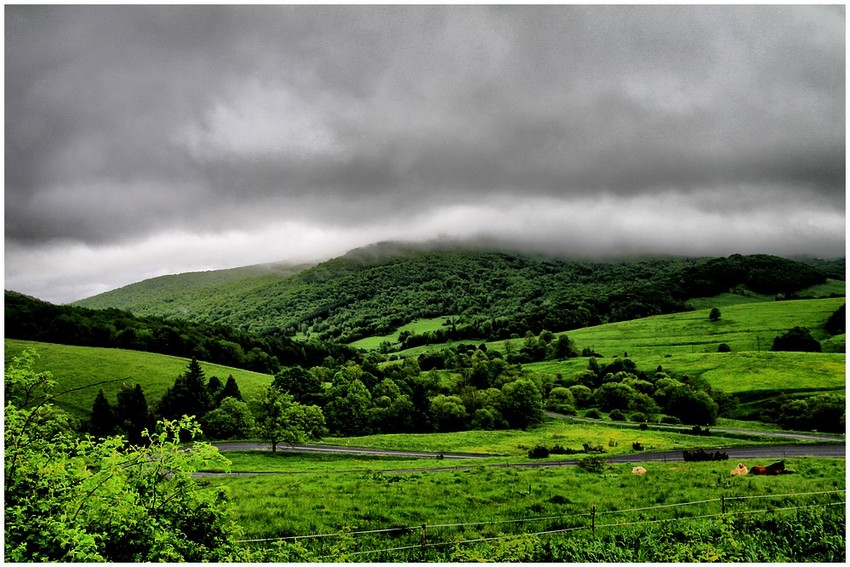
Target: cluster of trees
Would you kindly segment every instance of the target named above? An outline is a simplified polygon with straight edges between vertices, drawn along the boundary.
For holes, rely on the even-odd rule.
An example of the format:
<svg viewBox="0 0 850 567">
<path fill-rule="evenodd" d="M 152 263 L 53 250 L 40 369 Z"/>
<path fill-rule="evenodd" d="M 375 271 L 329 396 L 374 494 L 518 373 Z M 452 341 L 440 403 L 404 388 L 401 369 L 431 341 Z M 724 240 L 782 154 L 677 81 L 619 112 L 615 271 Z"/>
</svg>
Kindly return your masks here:
<svg viewBox="0 0 850 567">
<path fill-rule="evenodd" d="M 522 363 L 548 356 L 577 356 L 571 341 L 565 336 L 556 341 L 551 333 L 543 332 L 540 337 L 528 336 L 519 350 L 507 345 L 507 357 L 484 346 L 459 344 L 380 368 L 378 354 L 367 355 L 360 364 L 351 362 L 335 367 L 286 367 L 277 372 L 271 384 L 252 400 L 244 400 L 232 375 L 224 384 L 215 375 L 208 380 L 195 359 L 158 402 L 148 407 L 140 386 L 123 386 L 114 409 L 100 392 L 93 406 L 90 431 L 98 436 L 122 432 L 133 443 L 140 442 L 141 432 L 159 418 L 175 420 L 187 414 L 198 420 L 205 436 L 212 439 L 260 437 L 275 445 L 282 442 L 298 443 L 327 434 L 355 436 L 377 433 L 420 433 L 483 429 L 529 428 L 542 422 L 545 410 L 569 414 L 590 409 L 606 412 L 614 419 L 665 420 L 677 423 L 712 425 L 720 413 L 732 410 L 736 401 L 702 381 L 686 377 L 677 380 L 658 368 L 654 373 L 639 372 L 631 360 L 623 357 L 603 366 L 596 357 L 589 357 L 587 370 L 573 377 L 545 375 L 523 369 Z"/>
<path fill-rule="evenodd" d="M 189 358 L 194 357 L 224 365 L 272 374 L 283 366 L 296 365 L 311 366 L 321 364 L 328 358 L 344 360 L 357 356 L 353 350 L 343 345 L 331 344 L 315 339 L 307 341 L 295 341 L 278 331 L 261 336 L 219 324 L 192 323 L 175 318 L 141 317 L 115 309 L 91 309 L 74 306 L 58 306 L 15 292 L 5 291 L 5 315 L 6 333 L 9 338 L 75 345 L 131 349 Z"/>
<path fill-rule="evenodd" d="M 845 433 L 845 397 L 833 394 L 823 394 L 805 398 L 789 398 L 784 395 L 774 402 L 765 414 L 761 416 L 763 420 L 776 422 L 785 429 L 805 431 L 817 431 L 839 433 Z"/>
<path fill-rule="evenodd" d="M 588 359 L 588 369 L 569 380 L 562 379 L 548 393 L 546 408 L 560 413 L 573 414 L 578 409 L 591 408 L 609 413 L 611 419 L 623 419 L 627 416 L 635 422 L 656 420 L 671 423 L 683 423 L 693 425 L 713 425 L 719 415 L 727 415 L 733 410 L 737 402 L 732 396 L 711 387 L 705 380 L 684 376 L 680 379 L 670 376 L 659 366 L 655 372 L 649 373 L 637 370 L 635 364 L 629 358 L 619 358 L 602 367 L 594 356 Z"/>
<path fill-rule="evenodd" d="M 172 387 L 167 388 L 161 399 L 149 406 L 141 385 L 123 384 L 117 395 L 116 406 L 111 405 L 101 389 L 93 404 L 88 430 L 93 436 L 102 437 L 120 434 L 126 437 L 131 445 L 142 443 L 144 429 L 149 429 L 159 420 L 177 421 L 184 416 L 190 416 L 199 421 L 206 436 L 213 439 L 224 439 L 250 436 L 254 426 L 253 416 L 242 396 L 237 383 L 231 374 L 224 383 L 216 375 L 207 379 L 197 359 L 191 359 L 185 372 L 177 377 Z"/>
</svg>

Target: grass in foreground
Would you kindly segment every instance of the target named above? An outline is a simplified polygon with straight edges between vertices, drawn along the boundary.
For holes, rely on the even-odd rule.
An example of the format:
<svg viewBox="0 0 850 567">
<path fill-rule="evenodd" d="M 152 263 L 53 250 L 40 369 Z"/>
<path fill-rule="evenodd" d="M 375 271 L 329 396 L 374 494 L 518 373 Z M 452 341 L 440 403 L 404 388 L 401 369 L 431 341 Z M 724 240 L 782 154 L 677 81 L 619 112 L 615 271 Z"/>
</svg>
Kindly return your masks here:
<svg viewBox="0 0 850 567">
<path fill-rule="evenodd" d="M 802 458 L 786 459 L 786 468 L 796 473 L 777 477 L 730 477 L 735 464 L 728 461 L 701 463 L 642 463 L 637 455 L 633 464 L 607 466 L 603 474 L 592 473 L 573 466 L 543 469 L 504 469 L 482 468 L 456 471 L 385 474 L 375 471 L 328 474 L 324 472 L 245 477 L 219 477 L 204 480 L 212 485 L 227 487 L 234 502 L 234 519 L 244 528 L 244 538 L 269 538 L 315 534 L 332 534 L 344 530 L 373 530 L 407 526 L 458 524 L 466 525 L 431 530 L 428 537 L 451 540 L 563 527 L 579 520 L 585 524 L 593 506 L 600 521 L 691 517 L 721 511 L 720 496 L 725 497 L 729 510 L 796 505 L 801 501 L 792 494 L 845 489 L 845 465 L 842 459 Z M 631 467 L 640 464 L 649 471 L 644 477 L 631 474 Z M 759 502 L 733 499 L 752 496 L 772 496 Z M 713 501 L 680 508 L 671 505 L 705 500 Z M 805 498 L 843 499 L 844 493 Z M 341 466 L 351 468 L 346 459 Z M 746 464 L 770 464 L 766 461 Z"/>
</svg>

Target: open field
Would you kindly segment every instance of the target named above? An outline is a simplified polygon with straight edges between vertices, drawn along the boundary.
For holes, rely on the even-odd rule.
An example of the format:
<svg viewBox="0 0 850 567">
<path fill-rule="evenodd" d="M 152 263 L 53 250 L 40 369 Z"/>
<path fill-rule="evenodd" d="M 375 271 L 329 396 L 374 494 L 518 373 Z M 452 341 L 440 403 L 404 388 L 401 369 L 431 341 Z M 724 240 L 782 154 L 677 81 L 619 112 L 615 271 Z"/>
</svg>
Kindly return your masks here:
<svg viewBox="0 0 850 567">
<path fill-rule="evenodd" d="M 134 385 L 140 383 L 149 404 L 159 400 L 167 388 L 172 386 L 176 377 L 186 371 L 189 359 L 130 350 L 72 346 L 5 339 L 5 364 L 11 363 L 12 358 L 27 348 L 34 348 L 40 356 L 35 365 L 36 371 L 49 370 L 58 384 L 56 392 L 108 380 L 113 381 L 99 386 L 74 392 L 72 396 L 57 398 L 56 404 L 78 418 L 87 417 L 100 387 L 111 403 L 115 403 L 115 396 L 124 382 Z M 271 382 L 271 376 L 210 363 L 200 362 L 207 378 L 216 375 L 224 382 L 230 374 L 234 376 L 244 396 L 251 396 L 263 386 Z"/>
<path fill-rule="evenodd" d="M 567 334 L 579 349 L 590 348 L 607 357 L 628 353 L 630 357 L 643 356 L 660 356 L 693 353 L 716 353 L 719 344 L 724 343 L 730 346 L 733 352 L 750 351 L 769 351 L 774 338 L 797 326 L 808 327 L 815 338 L 829 344 L 844 345 L 844 335 L 830 338 L 822 328 L 827 318 L 845 302 L 845 297 L 808 300 L 766 301 L 720 305 L 721 317 L 718 321 L 709 321 L 710 306 L 694 311 L 655 316 L 556 333 Z M 427 351 L 442 348 L 447 345 L 427 345 L 399 352 L 398 357 L 415 356 Z M 505 341 L 486 342 L 488 349 L 505 352 Z M 512 340 L 517 349 L 522 345 L 522 338 Z M 483 341 L 458 341 L 464 343 L 479 344 Z M 723 303 L 722 296 L 718 296 L 719 303 Z"/>
<path fill-rule="evenodd" d="M 351 471 L 351 460 L 327 461 L 327 471 L 245 477 L 223 477 L 204 480 L 215 486 L 226 486 L 234 502 L 234 519 L 245 528 L 244 539 L 346 533 L 347 552 L 354 552 L 419 544 L 422 524 L 427 525 L 428 543 L 455 541 L 575 527 L 589 528 L 592 510 L 598 526 L 626 522 L 656 521 L 663 518 L 678 522 L 704 515 L 764 508 L 844 501 L 845 465 L 842 459 L 796 458 L 786 460 L 786 467 L 797 474 L 774 477 L 730 477 L 730 470 L 736 465 L 727 461 L 700 463 L 642 463 L 637 455 L 634 463 L 609 465 L 603 474 L 592 473 L 573 466 L 550 469 L 485 469 L 385 475 L 379 471 Z M 300 544 L 321 558 L 322 554 L 339 552 L 337 538 L 303 539 Z M 641 464 L 649 471 L 644 477 L 631 474 L 632 466 Z M 399 527 L 393 534 L 357 534 L 364 530 L 384 530 Z M 368 554 L 360 559 L 367 561 L 382 560 Z M 254 545 L 276 545 L 272 541 Z"/>
<path fill-rule="evenodd" d="M 733 352 L 770 350 L 774 338 L 796 326 L 808 327 L 816 339 L 828 337 L 822 327 L 827 318 L 845 302 L 844 298 L 817 299 L 732 305 L 721 310 L 721 318 L 714 322 L 708 320 L 709 309 L 653 317 L 580 329 L 567 333 L 580 349 L 590 348 L 606 356 L 617 355 L 627 351 L 631 357 L 637 356 L 716 352 L 720 343 L 728 344 Z"/>
</svg>

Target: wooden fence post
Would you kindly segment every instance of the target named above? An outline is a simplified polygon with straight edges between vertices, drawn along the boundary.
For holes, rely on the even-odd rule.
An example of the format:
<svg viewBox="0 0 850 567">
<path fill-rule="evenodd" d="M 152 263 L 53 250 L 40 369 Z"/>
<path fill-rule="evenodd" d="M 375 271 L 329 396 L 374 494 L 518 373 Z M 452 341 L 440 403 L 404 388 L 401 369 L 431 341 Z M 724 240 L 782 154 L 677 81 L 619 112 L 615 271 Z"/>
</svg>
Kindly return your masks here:
<svg viewBox="0 0 850 567">
<path fill-rule="evenodd" d="M 421 529 L 421 547 L 424 553 L 424 551 L 426 546 L 427 538 L 426 524 L 422 524 Z"/>
<path fill-rule="evenodd" d="M 592 535 L 595 539 L 595 523 L 596 507 L 594 504 L 591 509 L 591 519 Z"/>
<path fill-rule="evenodd" d="M 726 495 L 721 495 L 721 504 L 722 514 L 726 514 L 725 496 Z"/>
</svg>

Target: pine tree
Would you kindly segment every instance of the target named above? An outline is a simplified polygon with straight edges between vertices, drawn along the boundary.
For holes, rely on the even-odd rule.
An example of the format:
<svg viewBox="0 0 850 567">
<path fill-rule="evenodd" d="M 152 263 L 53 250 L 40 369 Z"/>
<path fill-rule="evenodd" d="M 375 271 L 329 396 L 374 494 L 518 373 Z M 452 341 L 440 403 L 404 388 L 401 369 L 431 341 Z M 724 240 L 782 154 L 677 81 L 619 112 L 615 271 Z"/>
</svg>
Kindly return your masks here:
<svg viewBox="0 0 850 567">
<path fill-rule="evenodd" d="M 205 375 L 197 360 L 193 358 L 189 364 L 186 372 L 175 379 L 174 385 L 166 390 L 158 405 L 158 413 L 160 417 L 173 420 L 178 419 L 184 415 L 193 416 L 199 420 L 211 409 L 212 403 L 205 381 Z"/>
<path fill-rule="evenodd" d="M 210 409 L 216 408 L 220 405 L 222 398 L 221 394 L 224 386 L 221 381 L 217 376 L 211 376 L 208 382 L 206 388 L 210 398 L 211 405 Z"/>
<path fill-rule="evenodd" d="M 243 397 L 236 381 L 232 375 L 230 375 L 227 380 L 223 389 L 220 394 L 220 401 L 228 397 L 231 397 L 238 400 L 242 401 Z"/>
<path fill-rule="evenodd" d="M 90 422 L 90 431 L 93 436 L 98 438 L 111 436 L 116 432 L 117 420 L 114 412 L 102 389 L 100 389 L 92 407 L 92 412 Z"/>
<path fill-rule="evenodd" d="M 152 427 L 152 420 L 145 396 L 140 385 L 136 384 L 134 388 L 125 383 L 117 395 L 116 415 L 118 416 L 119 424 L 126 436 L 130 445 L 139 445 L 143 443 L 142 430 Z"/>
</svg>

